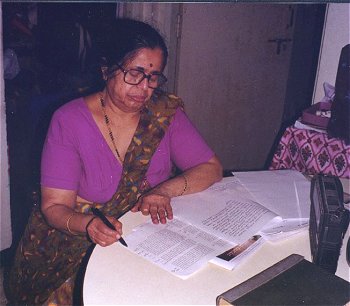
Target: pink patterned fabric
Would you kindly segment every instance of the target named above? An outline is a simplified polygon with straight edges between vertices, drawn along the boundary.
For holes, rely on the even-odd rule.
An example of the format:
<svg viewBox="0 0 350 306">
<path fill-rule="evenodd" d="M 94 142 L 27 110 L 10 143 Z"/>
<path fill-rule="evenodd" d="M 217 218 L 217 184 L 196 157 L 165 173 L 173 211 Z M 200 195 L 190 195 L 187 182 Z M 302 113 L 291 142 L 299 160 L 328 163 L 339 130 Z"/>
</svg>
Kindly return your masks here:
<svg viewBox="0 0 350 306">
<path fill-rule="evenodd" d="M 328 137 L 327 133 L 322 133 L 310 130 L 300 129 L 293 127 L 288 127 L 281 139 L 270 166 L 270 170 L 279 169 L 294 169 L 307 174 L 313 174 L 320 173 L 332 175 L 345 178 L 350 178 L 350 146 L 338 139 Z"/>
</svg>

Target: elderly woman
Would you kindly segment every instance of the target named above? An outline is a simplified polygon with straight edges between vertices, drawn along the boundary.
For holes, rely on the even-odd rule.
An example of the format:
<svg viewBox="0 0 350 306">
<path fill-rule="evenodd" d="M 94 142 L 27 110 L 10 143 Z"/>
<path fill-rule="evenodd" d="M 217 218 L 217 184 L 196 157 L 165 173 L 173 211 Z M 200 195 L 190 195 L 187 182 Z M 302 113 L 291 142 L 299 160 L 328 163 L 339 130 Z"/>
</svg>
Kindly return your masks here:
<svg viewBox="0 0 350 306">
<path fill-rule="evenodd" d="M 10 276 L 10 288 L 13 303 L 26 304 L 72 304 L 72 292 L 76 273 L 87 250 L 92 243 L 107 246 L 119 240 L 122 234 L 122 223 L 116 219 L 129 210 L 150 216 L 154 224 L 165 223 L 173 218 L 170 198 L 203 190 L 222 178 L 222 167 L 216 156 L 201 137 L 184 112 L 181 100 L 175 96 L 166 94 L 159 89 L 166 81 L 163 71 L 167 61 L 168 52 L 163 39 L 155 29 L 142 22 L 124 19 L 117 20 L 112 31 L 108 33 L 111 40 L 103 54 L 104 61 L 101 70 L 105 85 L 102 91 L 69 102 L 56 111 L 52 119 L 42 154 L 41 177 L 42 194 L 41 207 L 34 209 L 16 255 L 15 263 Z M 100 209 L 116 229 L 110 228 L 92 213 L 92 207 Z M 182 171 L 180 175 L 172 176 L 173 164 Z"/>
</svg>

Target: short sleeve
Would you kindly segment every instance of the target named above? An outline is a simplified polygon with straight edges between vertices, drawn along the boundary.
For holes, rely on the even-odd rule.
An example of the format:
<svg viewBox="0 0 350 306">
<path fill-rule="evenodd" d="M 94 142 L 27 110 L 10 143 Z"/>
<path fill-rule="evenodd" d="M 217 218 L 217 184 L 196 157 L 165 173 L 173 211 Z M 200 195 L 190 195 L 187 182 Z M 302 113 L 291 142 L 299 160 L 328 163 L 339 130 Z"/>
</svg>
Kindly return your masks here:
<svg viewBox="0 0 350 306">
<path fill-rule="evenodd" d="M 214 153 L 202 137 L 199 132 L 191 122 L 185 113 L 179 108 L 176 113 L 173 121 L 169 128 L 170 143 L 171 159 L 177 167 L 184 171 L 200 164 L 206 162 L 214 156 Z"/>
<path fill-rule="evenodd" d="M 50 125 L 43 149 L 41 163 L 41 182 L 42 186 L 47 187 L 71 190 L 77 190 L 79 185 L 79 180 L 81 169 L 81 164 L 72 128 L 69 123 L 60 111 L 56 111 L 53 116 Z"/>
</svg>

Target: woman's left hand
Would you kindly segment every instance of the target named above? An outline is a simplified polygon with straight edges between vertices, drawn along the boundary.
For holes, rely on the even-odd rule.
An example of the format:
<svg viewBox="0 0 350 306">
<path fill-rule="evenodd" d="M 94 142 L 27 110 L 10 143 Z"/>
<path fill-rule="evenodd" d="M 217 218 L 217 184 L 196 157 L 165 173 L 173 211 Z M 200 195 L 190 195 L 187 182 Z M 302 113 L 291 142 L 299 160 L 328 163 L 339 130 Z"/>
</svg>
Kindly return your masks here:
<svg viewBox="0 0 350 306">
<path fill-rule="evenodd" d="M 143 196 L 139 199 L 137 203 L 131 210 L 133 212 L 141 211 L 143 215 L 150 215 L 153 223 L 158 225 L 159 223 L 164 224 L 169 220 L 173 219 L 173 213 L 172 208 L 170 202 L 170 198 L 167 196 L 155 193 L 150 193 Z"/>
<path fill-rule="evenodd" d="M 182 174 L 163 182 L 152 189 L 140 198 L 136 204 L 131 210 L 133 212 L 141 211 L 143 215 L 151 215 L 152 222 L 155 224 L 165 224 L 169 220 L 173 220 L 173 213 L 170 201 L 172 197 L 175 197 L 201 191 L 205 189 L 222 178 L 222 172 L 223 172 L 221 164 L 216 156 L 213 156 L 208 162 L 200 164 L 187 170 Z"/>
</svg>

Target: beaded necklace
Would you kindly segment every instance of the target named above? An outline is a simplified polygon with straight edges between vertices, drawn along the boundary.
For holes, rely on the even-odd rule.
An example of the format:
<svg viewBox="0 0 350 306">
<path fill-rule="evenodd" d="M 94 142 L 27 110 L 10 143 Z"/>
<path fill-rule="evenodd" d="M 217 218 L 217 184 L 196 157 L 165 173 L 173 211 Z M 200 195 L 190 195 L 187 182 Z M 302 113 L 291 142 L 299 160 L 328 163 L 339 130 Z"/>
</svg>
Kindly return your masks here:
<svg viewBox="0 0 350 306">
<path fill-rule="evenodd" d="M 115 143 L 115 139 L 111 129 L 110 122 L 110 120 L 106 112 L 106 108 L 104 100 L 101 94 L 100 99 L 101 107 L 103 112 L 104 118 L 104 120 L 106 124 L 108 131 L 109 136 L 111 140 L 116 153 L 119 160 L 123 165 L 123 161 L 122 159 Z"/>
</svg>

